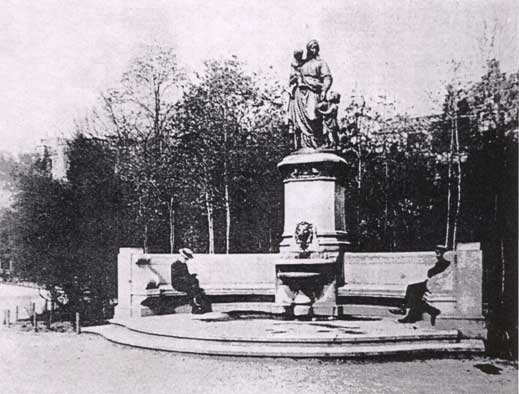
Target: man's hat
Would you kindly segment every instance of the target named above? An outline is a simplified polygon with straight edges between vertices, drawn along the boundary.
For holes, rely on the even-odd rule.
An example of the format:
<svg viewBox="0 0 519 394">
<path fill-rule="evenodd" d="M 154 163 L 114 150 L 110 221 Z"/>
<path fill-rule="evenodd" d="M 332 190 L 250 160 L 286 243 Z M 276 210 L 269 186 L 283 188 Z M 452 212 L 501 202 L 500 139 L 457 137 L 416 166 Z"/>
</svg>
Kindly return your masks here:
<svg viewBox="0 0 519 394">
<path fill-rule="evenodd" d="M 444 251 L 448 250 L 448 249 L 447 245 L 436 245 L 435 248 L 435 250 Z"/>
<path fill-rule="evenodd" d="M 188 248 L 183 248 L 179 250 L 180 255 L 186 258 L 191 259 L 192 259 L 194 255 L 192 251 Z"/>
</svg>

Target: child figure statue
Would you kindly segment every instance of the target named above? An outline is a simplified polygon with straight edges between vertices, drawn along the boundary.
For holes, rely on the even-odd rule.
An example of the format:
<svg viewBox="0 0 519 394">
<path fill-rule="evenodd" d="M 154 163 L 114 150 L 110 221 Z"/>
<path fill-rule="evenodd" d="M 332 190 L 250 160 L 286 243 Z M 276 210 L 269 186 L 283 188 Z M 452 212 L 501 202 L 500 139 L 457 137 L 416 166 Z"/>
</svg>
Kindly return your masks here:
<svg viewBox="0 0 519 394">
<path fill-rule="evenodd" d="M 295 92 L 295 90 L 302 80 L 301 67 L 304 63 L 303 54 L 303 50 L 295 50 L 293 54 L 293 60 L 291 64 L 291 73 L 289 79 L 289 89 L 290 87 L 289 94 L 291 99 L 293 99 Z"/>
<path fill-rule="evenodd" d="M 323 117 L 323 135 L 327 144 L 328 148 L 336 148 L 338 143 L 338 135 L 339 127 L 337 118 L 338 112 L 338 106 L 340 102 L 340 94 L 331 90 L 328 94 L 328 100 L 320 103 L 317 108 L 319 112 Z"/>
<path fill-rule="evenodd" d="M 295 103 L 295 92 L 299 85 L 301 84 L 302 80 L 301 66 L 305 63 L 303 56 L 303 50 L 295 50 L 293 54 L 293 60 L 291 64 L 291 72 L 289 78 L 289 98 L 287 112 L 287 118 L 288 130 L 289 134 L 293 139 L 294 147 L 297 151 L 301 144 L 300 140 L 301 136 L 296 133 L 295 128 L 295 118 L 294 120 L 295 113 L 294 109 Z"/>
</svg>

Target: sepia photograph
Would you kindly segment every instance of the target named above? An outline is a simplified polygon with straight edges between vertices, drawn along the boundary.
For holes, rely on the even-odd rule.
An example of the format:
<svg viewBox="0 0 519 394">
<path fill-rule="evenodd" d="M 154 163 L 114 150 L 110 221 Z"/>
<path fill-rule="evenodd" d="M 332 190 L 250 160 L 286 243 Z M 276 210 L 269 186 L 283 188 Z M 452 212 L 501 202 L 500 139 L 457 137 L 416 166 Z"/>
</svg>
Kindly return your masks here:
<svg viewBox="0 0 519 394">
<path fill-rule="evenodd" d="M 519 1 L 513 0 L 203 0 L 45 0 L 41 1 L 3 0 L 0 16 L 0 390 L 1 394 L 361 394 L 422 393 L 513 394 L 518 392 L 518 276 Z"/>
</svg>

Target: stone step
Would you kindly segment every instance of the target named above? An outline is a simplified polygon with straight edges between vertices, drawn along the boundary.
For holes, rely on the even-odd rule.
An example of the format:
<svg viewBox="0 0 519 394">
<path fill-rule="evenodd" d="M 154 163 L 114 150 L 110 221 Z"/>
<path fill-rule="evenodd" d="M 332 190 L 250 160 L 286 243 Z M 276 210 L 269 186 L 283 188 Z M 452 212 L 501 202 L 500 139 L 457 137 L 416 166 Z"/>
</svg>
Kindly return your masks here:
<svg viewBox="0 0 519 394">
<path fill-rule="evenodd" d="M 431 326 L 430 316 L 425 313 L 423 320 L 412 325 L 414 329 L 432 329 L 445 331 L 448 330 L 455 330 L 460 333 L 462 337 L 485 339 L 486 335 L 485 321 L 482 319 L 459 318 L 454 314 L 443 313 L 437 317 L 435 326 Z M 397 320 L 404 316 L 391 314 L 389 310 L 395 307 L 376 305 L 352 304 L 342 304 L 338 306 L 343 320 L 345 319 L 356 320 L 378 320 L 391 321 L 398 325 Z M 217 303 L 213 304 L 213 310 L 217 312 L 234 314 L 239 313 L 248 314 L 261 314 L 268 315 L 281 319 L 283 308 L 271 302 L 235 302 L 233 303 Z M 191 309 L 189 305 L 184 305 L 176 308 L 176 314 L 189 313 Z M 119 317 L 127 318 L 123 316 L 116 316 Z"/>
<path fill-rule="evenodd" d="M 348 346 L 361 344 L 371 346 L 387 343 L 399 343 L 434 342 L 457 343 L 460 339 L 459 332 L 455 330 L 439 330 L 409 329 L 403 332 L 389 329 L 387 333 L 381 334 L 380 331 L 370 333 L 366 332 L 351 334 L 343 334 L 349 331 L 347 326 L 342 326 L 333 327 L 332 324 L 337 322 L 295 322 L 290 321 L 280 322 L 276 329 L 272 326 L 257 330 L 257 324 L 249 324 L 243 323 L 239 326 L 234 325 L 223 329 L 199 326 L 190 314 L 177 314 L 167 318 L 177 317 L 176 328 L 172 330 L 172 324 L 168 322 L 163 325 L 155 324 L 162 318 L 158 317 L 139 319 L 111 320 L 111 324 L 117 325 L 138 333 L 166 337 L 187 341 L 199 341 L 241 344 L 263 343 L 272 346 Z M 287 324 L 294 325 L 292 332 L 284 332 L 285 328 L 281 326 Z"/>
<path fill-rule="evenodd" d="M 479 340 L 463 340 L 453 342 L 449 340 L 426 338 L 410 341 L 405 338 L 394 338 L 386 337 L 383 341 L 372 338 L 373 342 L 352 341 L 347 342 L 335 341 L 309 343 L 304 341 L 294 342 L 267 342 L 263 341 L 221 340 L 176 337 L 139 332 L 117 324 L 110 324 L 102 326 L 85 327 L 82 332 L 100 335 L 112 342 L 124 345 L 146 349 L 195 354 L 229 356 L 270 357 L 310 358 L 361 358 L 377 356 L 401 356 L 406 357 L 429 356 L 451 354 L 469 354 L 480 353 L 484 351 L 483 342 Z"/>
<path fill-rule="evenodd" d="M 210 336 L 198 337 L 195 335 L 189 336 L 185 334 L 177 335 L 164 333 L 148 332 L 135 328 L 119 325 L 130 331 L 146 335 L 151 335 L 182 340 L 187 343 L 190 341 L 204 341 L 207 343 L 231 343 L 235 345 L 265 344 L 272 347 L 279 346 L 298 347 L 296 346 L 315 347 L 326 345 L 327 347 L 364 345 L 365 346 L 377 346 L 382 344 L 391 343 L 408 344 L 420 342 L 421 343 L 456 343 L 460 342 L 457 332 L 432 334 L 422 334 L 403 336 L 404 335 L 395 336 L 387 335 L 355 337 L 353 338 L 327 338 L 321 339 L 306 337 L 295 337 L 283 339 L 259 338 L 256 339 L 243 337 L 220 337 Z"/>
</svg>

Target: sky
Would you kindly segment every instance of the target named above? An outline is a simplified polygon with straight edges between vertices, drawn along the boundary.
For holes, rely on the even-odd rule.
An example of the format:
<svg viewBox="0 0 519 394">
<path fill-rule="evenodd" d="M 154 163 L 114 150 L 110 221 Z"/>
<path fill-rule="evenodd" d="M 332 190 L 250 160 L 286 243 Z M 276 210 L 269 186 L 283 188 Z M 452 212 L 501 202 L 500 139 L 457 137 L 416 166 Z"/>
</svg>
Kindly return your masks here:
<svg viewBox="0 0 519 394">
<path fill-rule="evenodd" d="M 334 78 L 333 88 L 347 98 L 352 92 L 370 97 L 384 95 L 396 103 L 398 110 L 420 115 L 439 111 L 435 99 L 439 97 L 446 82 L 456 78 L 475 80 L 482 75 L 486 58 L 490 55 L 498 58 L 505 72 L 519 71 L 519 0 L 424 0 L 360 1 L 264 0 L 246 1 L 228 0 L 182 1 L 120 0 L 100 1 L 56 0 L 24 1 L 3 0 L 0 18 L 0 150 L 13 152 L 30 151 L 44 138 L 72 135 L 74 119 L 82 118 L 95 105 L 101 92 L 117 83 L 131 58 L 147 43 L 175 47 L 180 62 L 188 72 L 200 70 L 204 59 L 237 56 L 252 70 L 266 73 L 282 81 L 287 80 L 293 50 L 304 47 L 308 40 L 315 38 L 320 42 L 322 58 L 328 62 Z M 461 61 L 462 67 L 455 72 L 452 60 Z M 495 46 L 489 45 L 495 36 Z"/>
</svg>

